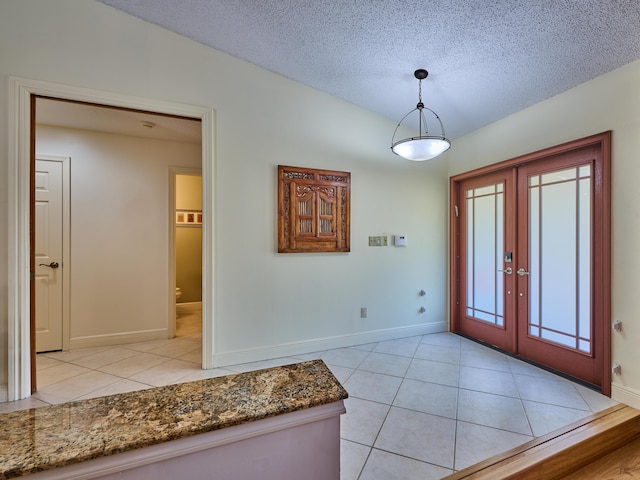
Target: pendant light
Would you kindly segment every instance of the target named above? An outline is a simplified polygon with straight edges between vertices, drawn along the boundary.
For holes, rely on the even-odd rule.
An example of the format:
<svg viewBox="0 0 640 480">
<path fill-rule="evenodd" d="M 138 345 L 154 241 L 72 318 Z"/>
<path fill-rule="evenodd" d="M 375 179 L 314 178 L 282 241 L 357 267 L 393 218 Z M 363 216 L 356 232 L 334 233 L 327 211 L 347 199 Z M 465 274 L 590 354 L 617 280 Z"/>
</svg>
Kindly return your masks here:
<svg viewBox="0 0 640 480">
<path fill-rule="evenodd" d="M 445 136 L 444 128 L 442 122 L 437 114 L 432 110 L 424 106 L 422 99 L 421 83 L 428 75 L 427 70 L 419 69 L 414 72 L 415 78 L 419 80 L 419 93 L 418 102 L 415 109 L 406 114 L 398 124 L 393 134 L 391 148 L 392 152 L 406 159 L 414 161 L 422 161 L 434 158 L 447 151 L 450 147 L 451 143 Z M 411 137 L 395 141 L 395 136 L 403 121 L 416 111 L 418 115 L 418 136 Z M 441 135 L 433 135 L 429 133 L 428 127 L 425 115 L 425 110 L 431 113 L 439 123 Z"/>
</svg>

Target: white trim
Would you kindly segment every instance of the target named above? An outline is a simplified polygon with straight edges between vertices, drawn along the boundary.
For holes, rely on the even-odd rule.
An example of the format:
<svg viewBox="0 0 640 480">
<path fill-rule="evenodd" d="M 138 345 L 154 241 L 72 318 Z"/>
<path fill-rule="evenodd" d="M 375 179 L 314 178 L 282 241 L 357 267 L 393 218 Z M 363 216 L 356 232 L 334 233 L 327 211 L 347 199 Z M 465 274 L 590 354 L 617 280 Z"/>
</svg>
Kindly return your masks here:
<svg viewBox="0 0 640 480">
<path fill-rule="evenodd" d="M 214 248 L 215 200 L 214 190 L 215 160 L 214 150 L 215 134 L 215 122 L 216 118 L 213 110 L 209 110 L 201 117 L 202 127 L 202 208 L 203 212 L 202 241 L 203 248 L 202 259 L 202 369 L 214 369 L 214 356 L 217 349 L 215 332 L 217 331 L 217 316 L 214 311 L 217 307 L 215 280 L 215 252 Z"/>
<path fill-rule="evenodd" d="M 443 322 L 426 323 L 417 325 L 384 329 L 360 333 L 337 336 L 290 343 L 273 346 L 219 353 L 215 357 L 215 366 L 220 367 L 289 356 L 305 354 L 327 350 L 371 343 L 428 334 L 446 332 L 447 323 Z"/>
<path fill-rule="evenodd" d="M 6 387 L 2 386 L 0 386 L 0 403 L 7 402 L 8 400 L 8 391 Z"/>
<path fill-rule="evenodd" d="M 629 387 L 623 386 L 612 382 L 611 389 L 612 395 L 611 397 L 612 399 L 625 404 L 636 409 L 640 409 L 640 391 Z"/>
<path fill-rule="evenodd" d="M 28 397 L 30 393 L 30 297 L 30 240 L 29 231 L 30 185 L 29 169 L 30 163 L 30 96 L 16 79 L 10 82 L 9 108 L 8 165 L 8 331 L 8 356 L 7 360 L 8 370 L 7 400 L 12 401 Z"/>
<path fill-rule="evenodd" d="M 213 307 L 215 294 L 214 288 L 214 240 L 213 236 L 214 212 L 214 147 L 215 111 L 210 108 L 131 96 L 17 77 L 9 77 L 8 194 L 8 224 L 9 228 L 8 253 L 8 353 L 8 396 L 9 402 L 30 396 L 30 292 L 29 243 L 30 167 L 30 107 L 31 95 L 35 95 L 86 102 L 95 104 L 128 108 L 200 119 L 202 124 L 202 165 L 203 187 L 203 317 L 202 356 L 203 368 L 213 368 L 215 320 Z"/>
<path fill-rule="evenodd" d="M 167 292 L 174 292 L 176 283 L 176 266 L 175 243 L 175 178 L 176 174 L 172 166 L 169 169 L 169 179 L 168 212 L 169 216 L 168 223 L 168 256 L 169 260 L 168 271 L 168 278 L 169 284 L 167 287 Z M 175 293 L 169 297 L 167 306 L 168 310 L 168 338 L 175 338 L 177 312 L 176 311 L 176 298 Z"/>
<path fill-rule="evenodd" d="M 47 155 L 36 153 L 36 160 L 40 160 L 58 162 L 62 163 L 63 190 L 62 195 L 62 210 L 63 214 L 62 237 L 62 282 L 63 287 L 62 300 L 62 349 L 67 351 L 70 347 L 70 280 L 71 262 L 70 237 L 71 233 L 70 226 L 70 214 L 71 210 L 70 197 L 70 169 L 71 157 L 67 156 Z"/>
<path fill-rule="evenodd" d="M 96 335 L 70 338 L 70 349 L 92 348 L 94 347 L 120 345 L 160 340 L 166 340 L 168 337 L 168 328 L 128 332 L 123 332 L 111 334 Z"/>
</svg>

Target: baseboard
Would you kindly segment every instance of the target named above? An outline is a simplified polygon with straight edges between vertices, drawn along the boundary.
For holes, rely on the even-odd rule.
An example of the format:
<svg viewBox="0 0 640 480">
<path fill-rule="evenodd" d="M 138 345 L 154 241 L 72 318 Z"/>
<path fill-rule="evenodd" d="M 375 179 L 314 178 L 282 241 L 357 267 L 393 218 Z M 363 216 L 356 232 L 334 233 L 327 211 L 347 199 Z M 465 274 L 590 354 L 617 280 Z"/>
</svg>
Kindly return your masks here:
<svg viewBox="0 0 640 480">
<path fill-rule="evenodd" d="M 612 393 L 611 398 L 619 402 L 640 410 L 640 391 L 614 383 L 612 383 L 611 392 Z"/>
<path fill-rule="evenodd" d="M 69 348 L 70 350 L 95 347 L 119 345 L 126 344 L 168 339 L 168 329 L 161 329 L 120 333 L 80 337 L 70 339 Z"/>
<path fill-rule="evenodd" d="M 305 354 L 321 351 L 365 344 L 420 335 L 445 332 L 447 328 L 446 322 L 430 323 L 365 332 L 289 343 L 273 346 L 233 351 L 214 355 L 213 363 L 214 367 L 220 367 L 289 356 Z"/>
<path fill-rule="evenodd" d="M 0 386 L 0 403 L 4 403 L 8 401 L 8 388 L 5 386 Z"/>
</svg>

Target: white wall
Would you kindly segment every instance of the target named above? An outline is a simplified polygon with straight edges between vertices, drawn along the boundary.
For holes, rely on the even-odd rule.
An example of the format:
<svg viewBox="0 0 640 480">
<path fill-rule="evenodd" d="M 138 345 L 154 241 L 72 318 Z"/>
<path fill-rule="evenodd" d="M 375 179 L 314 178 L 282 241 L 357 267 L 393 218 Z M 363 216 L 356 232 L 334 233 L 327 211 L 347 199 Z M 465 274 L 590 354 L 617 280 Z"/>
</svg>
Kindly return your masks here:
<svg viewBox="0 0 640 480">
<path fill-rule="evenodd" d="M 178 174 L 175 178 L 175 197 L 176 209 L 195 210 L 202 210 L 202 179 L 200 175 L 194 175 Z"/>
<path fill-rule="evenodd" d="M 456 141 L 449 156 L 449 174 L 452 175 L 575 139 L 612 129 L 612 320 L 619 319 L 624 323 L 622 333 L 612 332 L 612 361 L 622 365 L 622 375 L 613 377 L 612 393 L 614 398 L 640 409 L 640 322 L 638 316 L 640 309 L 640 296 L 638 292 L 640 277 L 640 191 L 638 184 L 640 177 L 640 60 L 630 64 L 486 127 Z"/>
<path fill-rule="evenodd" d="M 170 167 L 200 168 L 201 162 L 201 146 L 197 144 L 163 141 L 79 130 L 39 126 L 36 135 L 37 154 L 71 156 L 71 266 L 70 343 L 71 348 L 139 341 L 151 338 L 167 338 L 168 321 L 174 321 L 168 308 L 170 295 L 169 264 L 169 237 L 171 228 L 170 193 Z"/>
<path fill-rule="evenodd" d="M 446 176 L 609 129 L 613 130 L 613 318 L 624 321 L 622 334 L 613 333 L 613 359 L 622 365 L 622 375 L 614 378 L 613 397 L 640 406 L 640 374 L 639 365 L 640 323 L 636 318 L 640 303 L 637 286 L 640 282 L 640 189 L 636 188 L 640 170 L 640 62 L 633 63 L 455 141 L 447 156 L 424 164 L 407 164 L 389 153 L 388 141 L 395 124 L 321 93 L 90 1 L 4 0 L 0 6 L 0 90 L 6 92 L 8 75 L 216 108 L 215 244 L 217 290 L 215 294 L 216 352 L 233 358 L 234 352 L 247 350 L 254 352 L 285 344 L 409 325 L 437 325 L 445 319 L 446 251 Z M 348 254 L 276 255 L 275 168 L 279 164 L 352 171 L 352 252 Z M 7 353 L 7 148 L 0 150 L 0 343 L 0 392 L 6 383 Z M 410 241 L 407 249 L 365 247 L 367 235 L 405 233 Z M 8 116 L 0 115 L 0 145 L 7 145 Z M 419 317 L 417 291 L 425 288 L 427 313 Z M 370 319 L 359 319 L 359 307 L 368 306 Z M 0 111 L 7 112 L 7 96 L 0 95 Z"/>
<path fill-rule="evenodd" d="M 97 2 L 69 0 L 6 0 L 0 3 L 0 89 L 6 93 L 9 75 L 144 97 L 216 108 L 215 183 L 215 350 L 220 362 L 263 357 L 280 348 L 312 349 L 328 338 L 335 343 L 360 341 L 372 338 L 368 333 L 390 329 L 390 335 L 443 329 L 445 320 L 446 234 L 446 159 L 423 163 L 406 162 L 390 153 L 389 143 L 395 124 L 344 102 L 141 21 Z M 351 254 L 276 254 L 276 168 L 278 164 L 348 171 L 352 172 Z M 7 239 L 7 151 L 0 152 L 0 267 L 6 265 Z M 367 235 L 404 233 L 409 238 L 408 248 L 367 247 Z M 6 353 L 8 316 L 6 268 L 0 268 L 0 336 Z M 6 114 L 0 117 L 0 143 L 5 145 L 9 127 Z M 0 355 L 0 386 L 6 383 L 7 353 Z M 361 306 L 369 308 L 369 319 L 358 318 Z M 6 112 L 6 94 L 0 97 L 0 111 Z M 428 292 L 422 301 L 417 297 L 420 288 Z M 422 304 L 428 309 L 424 315 L 417 312 Z"/>
</svg>

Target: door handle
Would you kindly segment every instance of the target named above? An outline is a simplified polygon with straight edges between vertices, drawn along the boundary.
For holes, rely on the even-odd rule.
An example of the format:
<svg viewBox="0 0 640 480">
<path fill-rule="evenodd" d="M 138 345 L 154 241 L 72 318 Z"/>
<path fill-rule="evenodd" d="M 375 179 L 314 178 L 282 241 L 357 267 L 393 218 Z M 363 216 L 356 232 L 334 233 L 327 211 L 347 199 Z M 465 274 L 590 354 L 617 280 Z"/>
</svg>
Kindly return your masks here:
<svg viewBox="0 0 640 480">
<path fill-rule="evenodd" d="M 519 268 L 516 273 L 520 276 L 530 275 L 529 274 L 529 272 L 525 271 L 523 268 Z"/>
<path fill-rule="evenodd" d="M 513 271 L 511 267 L 507 267 L 506 269 L 502 270 L 498 270 L 498 272 L 503 272 L 509 275 L 510 275 L 514 272 Z"/>
<path fill-rule="evenodd" d="M 60 265 L 56 262 L 52 262 L 49 264 L 39 264 L 39 266 L 43 266 L 48 267 L 54 269 L 58 268 L 59 266 Z"/>
</svg>

